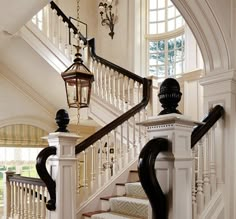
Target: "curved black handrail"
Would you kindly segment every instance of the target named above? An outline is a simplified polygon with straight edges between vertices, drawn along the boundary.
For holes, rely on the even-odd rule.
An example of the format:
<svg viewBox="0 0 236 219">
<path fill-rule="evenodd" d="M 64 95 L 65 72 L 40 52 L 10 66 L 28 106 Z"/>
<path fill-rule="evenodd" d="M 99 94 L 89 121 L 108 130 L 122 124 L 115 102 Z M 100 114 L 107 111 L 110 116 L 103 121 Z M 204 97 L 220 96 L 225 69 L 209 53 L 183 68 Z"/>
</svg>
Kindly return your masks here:
<svg viewBox="0 0 236 219">
<path fill-rule="evenodd" d="M 36 159 L 36 169 L 38 173 L 38 174 L 45 184 L 47 188 L 50 195 L 50 199 L 51 200 L 47 201 L 46 206 L 48 210 L 53 211 L 56 209 L 56 184 L 54 180 L 51 177 L 46 168 L 46 161 L 48 157 L 52 155 L 56 155 L 56 151 L 57 151 L 56 147 L 52 146 L 49 147 L 45 148 L 38 154 L 38 155 Z"/>
<path fill-rule="evenodd" d="M 57 13 L 58 16 L 62 17 L 63 22 L 67 23 L 69 29 L 72 29 L 74 34 L 78 34 L 81 41 L 82 40 L 86 46 L 87 42 L 87 39 L 83 36 L 81 32 L 79 32 L 77 28 L 75 26 L 71 21 L 63 12 L 57 5 L 55 2 L 51 1 L 50 3 L 52 11 L 53 10 L 55 9 Z"/>
<path fill-rule="evenodd" d="M 83 151 L 98 140 L 100 139 L 108 133 L 113 130 L 120 125 L 126 121 L 133 116 L 147 105 L 149 101 L 150 95 L 150 91 L 151 81 L 145 78 L 143 80 L 143 98 L 141 102 L 126 112 L 110 123 L 105 126 L 89 137 L 77 145 L 75 147 L 75 153 L 77 154 Z"/>
<path fill-rule="evenodd" d="M 143 78 L 138 75 L 135 74 L 115 64 L 108 61 L 101 57 L 96 54 L 95 49 L 95 39 L 93 38 L 88 41 L 88 45 L 90 49 L 91 57 L 95 60 L 116 71 L 140 83 L 143 83 Z"/>
<path fill-rule="evenodd" d="M 205 124 L 199 125 L 193 130 L 191 137 L 191 148 L 193 148 L 196 144 L 209 130 L 224 114 L 224 112 L 225 112 L 223 107 L 219 105 L 218 105 L 211 109 L 207 117 L 204 118 L 202 122 L 206 123 Z"/>
<path fill-rule="evenodd" d="M 143 147 L 143 148 L 139 156 L 138 163 L 138 172 L 141 184 L 150 202 L 152 209 L 152 211 L 153 219 L 167 219 L 167 201 L 165 195 L 162 190 L 160 186 L 156 177 L 155 167 L 155 163 L 157 155 L 162 151 L 167 151 L 168 149 L 168 140 L 164 138 L 155 138 L 151 140 Z"/>
</svg>

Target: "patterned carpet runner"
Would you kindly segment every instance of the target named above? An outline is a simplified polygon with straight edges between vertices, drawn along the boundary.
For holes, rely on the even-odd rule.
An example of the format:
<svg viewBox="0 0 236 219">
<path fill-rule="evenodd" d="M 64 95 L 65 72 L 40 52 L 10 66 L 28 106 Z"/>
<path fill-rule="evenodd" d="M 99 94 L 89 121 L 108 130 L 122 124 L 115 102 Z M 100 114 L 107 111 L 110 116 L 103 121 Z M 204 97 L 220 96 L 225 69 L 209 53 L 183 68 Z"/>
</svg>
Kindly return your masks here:
<svg viewBox="0 0 236 219">
<path fill-rule="evenodd" d="M 134 182 L 136 183 L 126 183 L 125 186 L 126 195 L 121 197 L 117 197 L 111 198 L 109 200 L 110 208 L 110 212 L 102 213 L 94 215 L 90 218 L 95 219 L 147 219 L 148 217 L 148 208 L 149 202 L 144 192 L 140 183 L 138 182 Z"/>
</svg>

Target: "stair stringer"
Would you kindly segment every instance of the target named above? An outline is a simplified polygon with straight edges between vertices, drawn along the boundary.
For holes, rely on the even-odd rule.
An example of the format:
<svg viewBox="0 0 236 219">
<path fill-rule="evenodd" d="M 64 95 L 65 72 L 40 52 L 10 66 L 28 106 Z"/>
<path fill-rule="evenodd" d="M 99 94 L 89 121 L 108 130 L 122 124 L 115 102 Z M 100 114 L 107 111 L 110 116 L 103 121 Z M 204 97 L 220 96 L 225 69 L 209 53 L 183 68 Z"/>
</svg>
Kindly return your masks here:
<svg viewBox="0 0 236 219">
<path fill-rule="evenodd" d="M 124 169 L 119 173 L 113 177 L 110 181 L 105 184 L 94 194 L 85 202 L 80 206 L 77 210 L 76 218 L 81 219 L 84 212 L 89 212 L 102 209 L 101 208 L 100 196 L 101 197 L 102 197 L 114 195 L 116 194 L 116 183 L 125 182 L 127 182 L 128 181 L 129 173 L 131 170 L 137 169 L 137 158 L 130 162 L 125 169 Z"/>
<path fill-rule="evenodd" d="M 100 125 L 103 126 L 111 122 L 122 114 L 122 112 L 118 109 L 113 106 L 100 98 L 99 96 L 92 94 L 91 97 L 90 103 L 89 112 L 88 116 L 91 118 Z"/>
<path fill-rule="evenodd" d="M 59 73 L 60 73 L 66 70 L 72 63 L 52 42 L 48 39 L 42 31 L 41 31 L 30 21 L 22 27 L 19 33 L 22 38 L 47 62 Z"/>
<path fill-rule="evenodd" d="M 225 219 L 224 216 L 224 200 L 223 195 L 221 191 L 217 191 L 213 196 L 208 204 L 206 205 L 204 210 L 200 216 L 199 214 L 199 219 Z"/>
</svg>

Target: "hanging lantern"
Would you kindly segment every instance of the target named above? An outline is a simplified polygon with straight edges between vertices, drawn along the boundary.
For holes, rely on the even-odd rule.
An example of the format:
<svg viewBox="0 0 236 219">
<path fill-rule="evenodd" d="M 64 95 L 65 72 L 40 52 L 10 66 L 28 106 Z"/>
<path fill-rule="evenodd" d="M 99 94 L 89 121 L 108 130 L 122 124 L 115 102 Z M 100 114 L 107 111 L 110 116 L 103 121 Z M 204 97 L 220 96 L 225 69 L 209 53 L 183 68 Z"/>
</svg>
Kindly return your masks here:
<svg viewBox="0 0 236 219">
<path fill-rule="evenodd" d="M 81 108 L 88 107 L 89 105 L 90 100 L 92 83 L 94 80 L 94 76 L 87 67 L 83 64 L 83 60 L 81 58 L 82 55 L 79 52 L 80 46 L 76 46 L 77 50 L 77 52 L 75 55 L 74 63 L 64 72 L 61 75 L 65 82 L 66 93 L 67 97 L 68 106 L 71 108 Z"/>
</svg>

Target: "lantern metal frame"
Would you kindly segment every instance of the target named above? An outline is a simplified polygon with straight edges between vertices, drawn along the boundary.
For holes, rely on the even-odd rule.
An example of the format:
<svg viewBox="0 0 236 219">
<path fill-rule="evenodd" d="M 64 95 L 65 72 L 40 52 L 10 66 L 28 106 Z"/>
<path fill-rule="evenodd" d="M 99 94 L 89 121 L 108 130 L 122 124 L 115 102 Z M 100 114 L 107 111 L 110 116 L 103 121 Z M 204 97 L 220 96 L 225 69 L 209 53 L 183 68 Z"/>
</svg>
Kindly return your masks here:
<svg viewBox="0 0 236 219">
<path fill-rule="evenodd" d="M 74 46 L 77 48 L 77 52 L 75 55 L 74 63 L 64 71 L 61 75 L 65 83 L 67 101 L 69 108 L 78 108 L 78 109 L 82 108 L 89 107 L 90 100 L 91 94 L 92 83 L 94 80 L 94 76 L 87 67 L 83 64 L 83 60 L 81 59 L 82 55 L 79 52 L 80 46 Z M 73 86 L 74 88 L 73 95 L 69 92 L 69 88 L 68 86 L 72 87 Z M 83 93 L 86 88 L 87 90 L 87 94 Z M 73 96 L 73 99 L 70 97 Z"/>
</svg>

